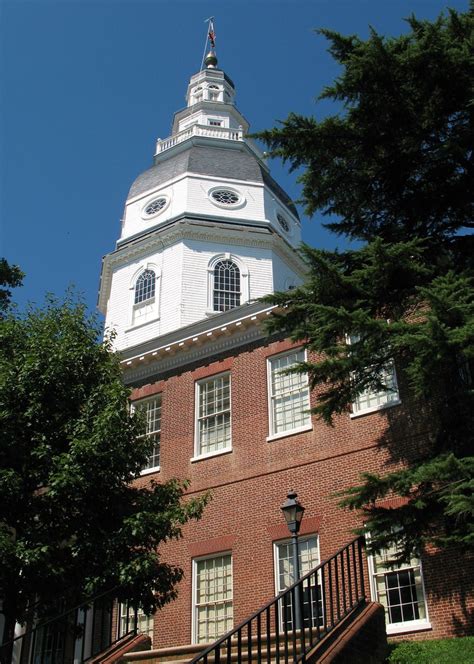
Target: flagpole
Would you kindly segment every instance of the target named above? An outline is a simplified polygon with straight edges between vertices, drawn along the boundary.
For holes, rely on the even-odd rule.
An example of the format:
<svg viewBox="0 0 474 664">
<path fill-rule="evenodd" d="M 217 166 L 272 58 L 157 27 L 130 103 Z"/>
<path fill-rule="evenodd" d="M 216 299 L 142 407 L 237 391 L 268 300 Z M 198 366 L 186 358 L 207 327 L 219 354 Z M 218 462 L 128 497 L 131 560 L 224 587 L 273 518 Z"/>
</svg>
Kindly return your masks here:
<svg viewBox="0 0 474 664">
<path fill-rule="evenodd" d="M 204 69 L 203 68 L 204 60 L 206 55 L 206 51 L 209 38 L 209 33 L 212 28 L 212 32 L 214 32 L 213 25 L 213 21 L 214 17 L 212 16 L 207 19 L 206 18 L 204 22 L 208 24 L 206 30 L 206 35 L 204 47 L 201 64 L 200 70 Z"/>
</svg>

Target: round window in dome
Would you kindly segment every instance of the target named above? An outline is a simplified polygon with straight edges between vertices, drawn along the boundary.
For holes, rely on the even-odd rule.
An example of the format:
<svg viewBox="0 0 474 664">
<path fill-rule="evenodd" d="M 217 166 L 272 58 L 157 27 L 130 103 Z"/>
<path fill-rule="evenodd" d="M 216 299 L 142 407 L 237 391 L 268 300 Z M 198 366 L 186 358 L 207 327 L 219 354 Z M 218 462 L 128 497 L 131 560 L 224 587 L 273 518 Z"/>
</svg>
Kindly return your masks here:
<svg viewBox="0 0 474 664">
<path fill-rule="evenodd" d="M 158 198 L 153 200 L 146 205 L 143 210 L 143 217 L 151 217 L 155 216 L 161 212 L 166 206 L 168 202 L 167 198 L 163 197 Z"/>
<path fill-rule="evenodd" d="M 225 207 L 235 207 L 242 203 L 243 200 L 239 193 L 231 189 L 223 188 L 219 188 L 211 191 L 210 195 L 212 202 L 220 206 Z"/>
<path fill-rule="evenodd" d="M 277 212 L 277 219 L 280 226 L 284 232 L 289 233 L 290 229 L 290 227 L 289 223 L 285 217 L 281 214 Z"/>
</svg>

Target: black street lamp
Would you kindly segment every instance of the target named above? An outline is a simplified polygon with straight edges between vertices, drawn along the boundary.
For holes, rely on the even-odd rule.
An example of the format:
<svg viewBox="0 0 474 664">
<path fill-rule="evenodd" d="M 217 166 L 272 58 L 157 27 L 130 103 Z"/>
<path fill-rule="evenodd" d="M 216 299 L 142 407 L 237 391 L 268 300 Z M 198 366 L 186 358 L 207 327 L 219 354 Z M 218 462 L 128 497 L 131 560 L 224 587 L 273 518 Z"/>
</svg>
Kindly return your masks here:
<svg viewBox="0 0 474 664">
<path fill-rule="evenodd" d="M 292 552 L 294 575 L 294 580 L 299 582 L 300 576 L 299 555 L 298 534 L 305 509 L 298 501 L 296 491 L 290 490 L 287 495 L 287 499 L 281 507 L 283 513 L 289 530 L 291 534 L 292 542 Z M 299 583 L 295 588 L 294 601 L 295 599 L 294 616 L 294 629 L 302 629 L 301 602 L 301 588 Z"/>
</svg>

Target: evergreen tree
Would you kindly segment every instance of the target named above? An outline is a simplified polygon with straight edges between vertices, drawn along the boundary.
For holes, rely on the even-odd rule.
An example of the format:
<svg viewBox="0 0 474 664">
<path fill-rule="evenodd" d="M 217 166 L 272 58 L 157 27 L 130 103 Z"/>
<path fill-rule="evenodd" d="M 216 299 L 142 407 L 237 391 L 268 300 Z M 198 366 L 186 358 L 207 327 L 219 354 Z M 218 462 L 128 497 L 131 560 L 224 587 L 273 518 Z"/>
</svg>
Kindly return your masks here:
<svg viewBox="0 0 474 664">
<path fill-rule="evenodd" d="M 4 643 L 11 641 L 15 621 L 22 623 L 34 604 L 42 614 L 56 615 L 60 606 L 71 608 L 85 599 L 112 589 L 120 600 L 126 600 L 150 613 L 174 597 L 182 570 L 161 560 L 159 548 L 167 539 L 180 537 L 182 525 L 191 518 L 199 518 L 206 499 L 183 500 L 187 483 L 176 481 L 161 483 L 134 484 L 151 450 L 152 442 L 143 434 L 144 422 L 139 415 L 130 415 L 129 391 L 123 384 L 118 355 L 111 352 L 110 340 L 99 344 L 100 328 L 95 319 L 87 316 L 83 305 L 68 297 L 63 304 L 51 299 L 43 309 L 31 309 L 24 315 L 8 312 L 0 322 L 0 596 L 5 620 Z M 12 647 L 4 647 L 1 661 L 9 661 Z"/>
<path fill-rule="evenodd" d="M 302 342 L 320 358 L 298 368 L 309 373 L 311 385 L 321 391 L 315 412 L 330 424 L 336 414 L 347 412 L 352 402 L 366 389 L 384 390 L 384 369 L 394 361 L 404 390 L 402 397 L 429 425 L 429 431 L 417 445 L 417 453 L 403 456 L 401 450 L 390 447 L 395 470 L 384 475 L 363 473 L 359 485 L 346 490 L 341 505 L 362 511 L 374 549 L 401 540 L 403 557 L 427 544 L 474 546 L 474 460 L 473 456 L 474 398 L 471 364 L 474 357 L 473 223 L 473 154 L 474 6 L 466 13 L 451 11 L 432 22 L 408 18 L 409 32 L 397 38 L 384 38 L 372 30 L 367 40 L 323 30 L 330 43 L 329 51 L 342 68 L 341 74 L 320 96 L 335 101 L 340 112 L 320 120 L 292 114 L 280 126 L 259 135 L 274 155 L 301 171 L 302 198 L 307 214 L 332 215 L 326 226 L 352 243 L 350 249 L 331 252 L 303 246 L 301 252 L 309 270 L 306 283 L 294 290 L 267 298 L 280 307 L 270 323 L 271 331 L 286 331 L 296 341 Z M 405 497 L 407 503 L 396 509 L 383 509 L 376 501 L 394 495 Z"/>
</svg>

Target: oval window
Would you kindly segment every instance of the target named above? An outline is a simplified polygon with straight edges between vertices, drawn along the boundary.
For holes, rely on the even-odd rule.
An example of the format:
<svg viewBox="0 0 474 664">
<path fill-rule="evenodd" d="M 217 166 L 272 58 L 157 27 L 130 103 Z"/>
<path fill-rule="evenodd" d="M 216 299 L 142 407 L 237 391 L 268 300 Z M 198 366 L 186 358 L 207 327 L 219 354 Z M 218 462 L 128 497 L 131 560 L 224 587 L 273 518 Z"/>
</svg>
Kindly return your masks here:
<svg viewBox="0 0 474 664">
<path fill-rule="evenodd" d="M 240 203 L 240 197 L 237 192 L 229 189 L 217 189 L 211 192 L 212 200 L 221 205 L 228 206 L 234 206 Z"/>
<path fill-rule="evenodd" d="M 280 226 L 284 232 L 289 233 L 290 229 L 290 228 L 289 224 L 287 220 L 282 214 L 278 213 L 277 214 L 277 219 Z"/>
<path fill-rule="evenodd" d="M 146 205 L 143 211 L 143 214 L 148 217 L 154 216 L 161 212 L 165 207 L 167 203 L 167 200 L 164 196 L 159 198 L 155 199 Z"/>
</svg>

